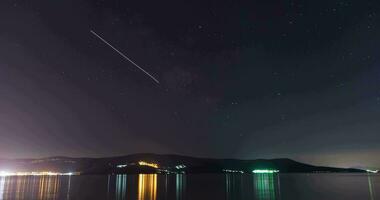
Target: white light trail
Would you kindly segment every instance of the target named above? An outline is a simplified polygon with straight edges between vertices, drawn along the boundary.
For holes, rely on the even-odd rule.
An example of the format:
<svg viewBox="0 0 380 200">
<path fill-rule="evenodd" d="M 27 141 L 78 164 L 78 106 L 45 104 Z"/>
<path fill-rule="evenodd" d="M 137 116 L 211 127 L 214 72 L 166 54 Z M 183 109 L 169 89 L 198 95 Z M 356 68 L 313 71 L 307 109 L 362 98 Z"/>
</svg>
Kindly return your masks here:
<svg viewBox="0 0 380 200">
<path fill-rule="evenodd" d="M 152 79 L 158 84 L 160 84 L 160 83 L 154 76 L 150 74 L 145 70 L 133 61 L 123 53 L 117 49 L 98 34 L 92 30 L 89 31 L 99 39 L 110 47 L 125 59 L 131 63 L 136 67 L 146 74 L 147 75 Z"/>
</svg>

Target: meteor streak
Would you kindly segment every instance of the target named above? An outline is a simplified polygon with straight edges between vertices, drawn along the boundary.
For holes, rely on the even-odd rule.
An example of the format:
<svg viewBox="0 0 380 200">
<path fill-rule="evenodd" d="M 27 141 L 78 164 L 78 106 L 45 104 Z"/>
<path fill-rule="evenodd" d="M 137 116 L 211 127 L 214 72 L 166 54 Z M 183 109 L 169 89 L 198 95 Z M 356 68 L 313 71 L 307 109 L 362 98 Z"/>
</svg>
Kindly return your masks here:
<svg viewBox="0 0 380 200">
<path fill-rule="evenodd" d="M 125 59 L 131 63 L 136 67 L 146 74 L 147 75 L 152 79 L 158 84 L 160 84 L 160 83 L 155 77 L 150 74 L 145 70 L 129 58 L 123 53 L 117 49 L 103 38 L 95 32 L 92 30 L 90 30 L 90 32 L 103 42 L 110 47 Z"/>
</svg>

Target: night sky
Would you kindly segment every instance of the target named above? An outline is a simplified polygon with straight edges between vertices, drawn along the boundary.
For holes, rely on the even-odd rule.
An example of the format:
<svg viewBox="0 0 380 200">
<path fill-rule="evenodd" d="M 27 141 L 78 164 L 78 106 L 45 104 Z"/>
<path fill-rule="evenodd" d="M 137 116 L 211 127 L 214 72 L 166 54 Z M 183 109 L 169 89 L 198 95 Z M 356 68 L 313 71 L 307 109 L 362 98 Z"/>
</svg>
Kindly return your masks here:
<svg viewBox="0 0 380 200">
<path fill-rule="evenodd" d="M 315 164 L 348 167 L 380 167 L 380 61 L 380 2 L 375 0 L 326 0 L 312 1 L 294 0 L 290 1 L 258 0 L 243 1 L 229 0 L 156 1 L 98 0 L 0 0 L 0 157 L 17 158 L 54 156 L 59 155 L 81 157 L 113 156 L 142 152 L 169 153 L 218 158 L 273 158 L 286 157 Z M 93 35 L 90 30 L 95 31 L 159 80 L 159 85 Z"/>
</svg>

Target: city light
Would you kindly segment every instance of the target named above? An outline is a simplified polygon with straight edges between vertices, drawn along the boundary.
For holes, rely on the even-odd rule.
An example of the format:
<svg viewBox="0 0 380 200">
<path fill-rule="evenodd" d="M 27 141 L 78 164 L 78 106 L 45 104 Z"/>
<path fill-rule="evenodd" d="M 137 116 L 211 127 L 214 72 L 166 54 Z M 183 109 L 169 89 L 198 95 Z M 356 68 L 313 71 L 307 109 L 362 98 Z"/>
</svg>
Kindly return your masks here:
<svg viewBox="0 0 380 200">
<path fill-rule="evenodd" d="M 371 170 L 367 169 L 366 172 L 369 173 L 378 173 L 380 171 L 378 170 Z"/>
<path fill-rule="evenodd" d="M 140 161 L 137 163 L 141 166 L 148 166 L 154 168 L 158 168 L 159 167 L 158 164 L 154 163 L 149 163 L 144 161 Z"/>
<path fill-rule="evenodd" d="M 177 169 L 182 169 L 186 168 L 186 165 L 180 164 L 182 165 L 178 165 L 174 167 Z"/>
<path fill-rule="evenodd" d="M 0 171 L 0 177 L 13 176 L 66 176 L 79 175 L 79 173 L 78 172 L 74 172 L 62 173 L 46 171 L 47 172 L 14 172 Z"/>
<path fill-rule="evenodd" d="M 258 169 L 251 171 L 254 173 L 260 173 L 258 174 L 262 173 L 260 174 L 267 173 L 272 173 L 270 174 L 275 173 L 279 173 L 279 170 L 264 169 Z"/>
<path fill-rule="evenodd" d="M 244 173 L 244 171 L 238 170 L 224 169 L 223 168 L 223 172 L 230 173 Z"/>
</svg>

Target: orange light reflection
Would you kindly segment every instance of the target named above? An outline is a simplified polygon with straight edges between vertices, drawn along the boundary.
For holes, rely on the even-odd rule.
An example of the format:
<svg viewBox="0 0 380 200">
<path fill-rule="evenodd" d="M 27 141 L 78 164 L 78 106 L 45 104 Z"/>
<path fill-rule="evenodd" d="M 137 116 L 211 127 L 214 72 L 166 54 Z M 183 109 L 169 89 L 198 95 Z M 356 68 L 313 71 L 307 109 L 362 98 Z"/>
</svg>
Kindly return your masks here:
<svg viewBox="0 0 380 200">
<path fill-rule="evenodd" d="M 138 180 L 138 200 L 156 200 L 157 196 L 157 174 L 140 174 Z"/>
</svg>

